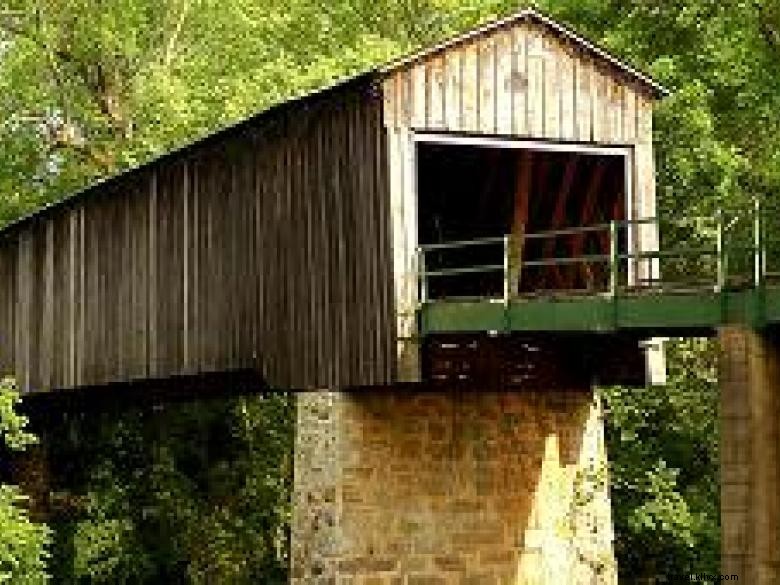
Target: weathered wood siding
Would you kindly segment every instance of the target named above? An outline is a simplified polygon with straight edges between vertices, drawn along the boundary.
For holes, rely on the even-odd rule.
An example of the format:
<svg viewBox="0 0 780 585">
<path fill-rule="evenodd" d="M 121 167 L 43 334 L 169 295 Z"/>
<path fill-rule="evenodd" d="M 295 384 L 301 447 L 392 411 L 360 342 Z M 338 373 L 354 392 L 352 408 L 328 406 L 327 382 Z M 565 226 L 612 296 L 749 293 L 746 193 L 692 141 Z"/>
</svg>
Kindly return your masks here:
<svg viewBox="0 0 780 585">
<path fill-rule="evenodd" d="M 16 377 L 24 392 L 184 374 L 251 368 L 262 371 L 270 385 L 281 388 L 339 387 L 390 382 L 395 364 L 389 202 L 381 103 L 367 80 L 284 106 L 192 147 L 96 187 L 84 195 L 5 230 L 0 241 L 0 367 Z"/>
<path fill-rule="evenodd" d="M 405 380 L 417 379 L 419 368 L 414 309 L 417 303 L 414 251 L 417 245 L 417 219 L 414 131 L 428 131 L 478 134 L 552 141 L 631 146 L 633 150 L 633 217 L 653 217 L 655 213 L 655 188 L 652 143 L 652 94 L 647 87 L 573 41 L 562 37 L 541 23 L 528 19 L 515 21 L 422 56 L 390 72 L 384 83 L 384 118 L 388 130 L 396 304 L 396 326 L 398 333 L 399 376 Z M 645 249 L 655 248 L 657 240 L 653 227 L 647 225 L 637 237 Z"/>
</svg>

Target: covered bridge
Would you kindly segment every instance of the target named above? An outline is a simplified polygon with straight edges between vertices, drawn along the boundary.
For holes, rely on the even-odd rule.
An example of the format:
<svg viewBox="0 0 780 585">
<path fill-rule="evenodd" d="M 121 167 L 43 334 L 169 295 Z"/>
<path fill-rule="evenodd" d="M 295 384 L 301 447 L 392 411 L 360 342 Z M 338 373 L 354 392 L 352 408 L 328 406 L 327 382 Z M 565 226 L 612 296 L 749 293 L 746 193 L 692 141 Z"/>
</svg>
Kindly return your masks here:
<svg viewBox="0 0 780 585">
<path fill-rule="evenodd" d="M 201 373 L 246 370 L 258 372 L 271 387 L 300 389 L 363 386 L 419 379 L 418 284 L 419 245 L 502 235 L 518 229 L 540 230 L 653 215 L 655 204 L 651 139 L 651 103 L 663 91 L 656 83 L 559 24 L 528 9 L 430 49 L 273 108 L 134 169 L 105 180 L 8 226 L 0 234 L 0 369 L 15 375 L 24 393 Z M 471 280 L 461 292 L 483 296 L 496 290 L 496 280 Z M 541 273 L 525 287 L 560 288 L 560 270 L 552 280 Z M 652 230 L 644 238 L 652 246 Z"/>
</svg>

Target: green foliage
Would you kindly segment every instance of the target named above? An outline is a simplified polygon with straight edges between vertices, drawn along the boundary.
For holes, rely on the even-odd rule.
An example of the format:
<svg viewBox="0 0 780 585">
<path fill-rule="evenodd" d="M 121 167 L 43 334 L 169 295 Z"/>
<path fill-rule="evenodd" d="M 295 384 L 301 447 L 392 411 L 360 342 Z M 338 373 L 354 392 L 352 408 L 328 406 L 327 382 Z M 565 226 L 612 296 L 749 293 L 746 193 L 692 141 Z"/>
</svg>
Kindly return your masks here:
<svg viewBox="0 0 780 585">
<path fill-rule="evenodd" d="M 669 378 L 667 385 L 644 389 L 608 388 L 602 390 L 607 412 L 607 442 L 611 465 L 611 484 L 619 570 L 624 577 L 688 574 L 692 572 L 718 573 L 720 532 L 719 517 L 718 448 L 718 395 L 714 344 L 704 339 L 675 340 L 668 346 Z"/>
<path fill-rule="evenodd" d="M 0 19 L 0 222 L 8 221 L 99 177 L 135 164 L 290 96 L 518 8 L 510 0 L 335 0 L 324 4 L 305 0 L 3 0 Z M 772 200 L 780 187 L 780 9 L 774 0 L 676 0 L 668 3 L 613 0 L 539 0 L 541 8 L 653 75 L 674 92 L 657 107 L 655 126 L 660 212 L 669 217 L 711 213 L 717 206 L 740 209 L 754 194 Z M 246 415 L 229 415 L 254 429 L 245 436 L 232 427 L 247 451 L 240 457 L 248 483 L 240 485 L 230 468 L 204 461 L 196 449 L 170 437 L 147 449 L 148 429 L 132 416 L 100 425 L 102 432 L 83 443 L 110 445 L 95 454 L 89 477 L 82 477 L 77 519 L 58 533 L 59 567 L 73 579 L 105 580 L 186 569 L 192 580 L 207 580 L 210 567 L 224 575 L 235 565 L 247 576 L 246 559 L 271 557 L 251 554 L 262 531 L 250 532 L 248 525 L 276 531 L 284 513 L 260 518 L 237 502 L 271 502 L 260 509 L 270 514 L 287 486 L 265 467 L 279 456 L 247 438 L 278 428 L 263 415 L 265 407 L 247 405 Z M 717 490 L 714 380 L 711 345 L 678 341 L 671 352 L 672 375 L 669 387 L 638 392 L 611 388 L 605 394 L 610 410 L 609 435 L 620 566 L 627 573 L 715 568 L 717 553 Z M 199 495 L 202 485 L 182 472 L 182 461 L 198 460 L 221 480 L 212 485 L 230 486 L 227 509 Z M 19 428 L 6 401 L 0 401 L 4 435 Z M 122 464 L 111 463 L 114 450 Z"/>
<path fill-rule="evenodd" d="M 1 444 L 14 451 L 22 451 L 27 446 L 36 442 L 36 437 L 25 430 L 28 423 L 28 418 L 18 412 L 18 407 L 21 400 L 13 380 L 9 378 L 0 379 L 0 432 Z"/>
<path fill-rule="evenodd" d="M 49 531 L 45 526 L 31 521 L 25 507 L 26 499 L 14 485 L 0 485 L 0 583 L 9 583 L 23 585 L 31 585 L 48 582 L 46 566 Z M 9 379 L 3 379 L 0 383 L 0 452 L 5 450 L 22 451 L 27 446 L 35 442 L 35 437 L 25 430 L 27 419 L 17 412 L 19 397 L 13 381 Z"/>
<path fill-rule="evenodd" d="M 283 394 L 264 397 L 217 399 L 86 413 L 67 413 L 48 425 L 47 441 L 51 446 L 56 483 L 54 501 L 58 503 L 52 523 L 56 535 L 52 570 L 60 583 L 172 582 L 205 583 L 286 583 L 294 421 L 292 400 Z"/>
</svg>

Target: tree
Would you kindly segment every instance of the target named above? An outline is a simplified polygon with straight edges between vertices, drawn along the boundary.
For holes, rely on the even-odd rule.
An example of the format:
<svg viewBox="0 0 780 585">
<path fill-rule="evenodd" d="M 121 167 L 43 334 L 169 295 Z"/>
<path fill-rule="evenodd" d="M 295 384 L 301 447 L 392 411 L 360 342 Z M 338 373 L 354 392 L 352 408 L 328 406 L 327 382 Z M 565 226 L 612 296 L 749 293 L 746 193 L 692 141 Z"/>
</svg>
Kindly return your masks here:
<svg viewBox="0 0 780 585">
<path fill-rule="evenodd" d="M 326 3 L 303 0 L 3 0 L 0 21 L 0 222 L 8 221 L 95 179 L 135 164 L 293 95 L 517 9 L 515 0 L 335 0 Z M 656 108 L 655 127 L 660 211 L 666 218 L 709 214 L 719 206 L 739 210 L 756 194 L 775 206 L 780 181 L 780 9 L 774 0 L 672 0 L 665 2 L 630 0 L 539 0 L 541 8 L 657 78 L 673 92 Z M 671 349 L 672 383 L 664 389 L 645 392 L 609 389 L 609 446 L 614 462 L 612 475 L 621 567 L 645 573 L 663 565 L 702 570 L 712 566 L 717 554 L 717 443 L 714 437 L 713 345 L 702 342 L 680 342 Z M 87 539 L 79 541 L 86 567 L 95 567 L 91 544 Z M 94 514 L 110 509 L 110 502 L 97 499 Z M 629 545 L 642 548 L 643 558 L 633 557 Z M 701 418 L 687 419 L 679 414 L 695 412 Z"/>
<path fill-rule="evenodd" d="M 615 543 L 620 575 L 628 582 L 636 578 L 682 575 L 693 573 L 718 574 L 720 546 L 719 495 L 718 401 L 715 345 L 703 339 L 676 340 L 668 345 L 669 379 L 667 384 L 642 390 L 619 388 L 602 388 L 607 412 L 607 442 L 611 468 L 610 478 L 616 538 Z"/>
<path fill-rule="evenodd" d="M 47 582 L 46 562 L 48 557 L 49 531 L 45 526 L 31 521 L 25 507 L 26 497 L 22 495 L 16 486 L 1 484 L 0 489 L 0 583 L 26 584 L 30 585 Z M 4 378 L 0 383 L 0 451 L 5 450 L 20 452 L 36 441 L 35 437 L 26 431 L 27 419 L 17 412 L 19 396 L 12 381 Z"/>
<path fill-rule="evenodd" d="M 140 404 L 130 401 L 50 413 L 46 433 L 53 467 L 55 511 L 50 522 L 54 530 L 52 569 L 58 583 L 174 582 L 179 583 L 257 583 L 282 584 L 287 582 L 288 548 L 295 401 L 283 393 L 267 395 Z"/>
</svg>

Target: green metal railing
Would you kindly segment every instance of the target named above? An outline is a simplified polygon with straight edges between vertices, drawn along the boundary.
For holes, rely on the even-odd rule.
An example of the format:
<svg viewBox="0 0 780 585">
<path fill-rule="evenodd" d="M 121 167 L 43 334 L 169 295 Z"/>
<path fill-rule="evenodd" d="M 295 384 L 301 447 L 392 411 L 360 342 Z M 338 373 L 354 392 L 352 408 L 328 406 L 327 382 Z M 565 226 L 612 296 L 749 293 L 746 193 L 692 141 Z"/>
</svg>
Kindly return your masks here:
<svg viewBox="0 0 780 585">
<path fill-rule="evenodd" d="M 421 303 L 459 298 L 444 294 L 431 299 L 431 280 L 478 274 L 500 274 L 502 295 L 486 294 L 480 298 L 510 302 L 531 294 L 548 293 L 553 294 L 582 293 L 610 297 L 656 292 L 718 292 L 751 288 L 760 290 L 769 281 L 780 280 L 780 265 L 773 271 L 774 263 L 768 265 L 768 250 L 772 252 L 772 260 L 780 259 L 780 233 L 771 237 L 766 224 L 767 214 L 756 201 L 751 210 L 728 217 L 721 211 L 710 217 L 691 217 L 680 220 L 649 218 L 615 221 L 607 223 L 524 234 L 502 236 L 424 245 L 417 249 L 419 297 Z M 522 289 L 521 285 L 529 271 L 549 269 L 557 274 L 560 268 L 584 267 L 589 274 L 598 266 L 601 279 L 594 279 L 597 285 L 583 289 L 558 287 L 553 290 Z M 495 262 L 441 267 L 429 259 L 434 252 L 463 250 L 483 246 L 501 247 L 502 255 L 496 257 Z M 549 242 L 543 249 L 557 251 L 559 241 L 578 241 L 576 254 L 529 255 L 530 247 L 537 242 Z M 597 251 L 587 250 L 586 238 L 598 239 Z"/>
</svg>

